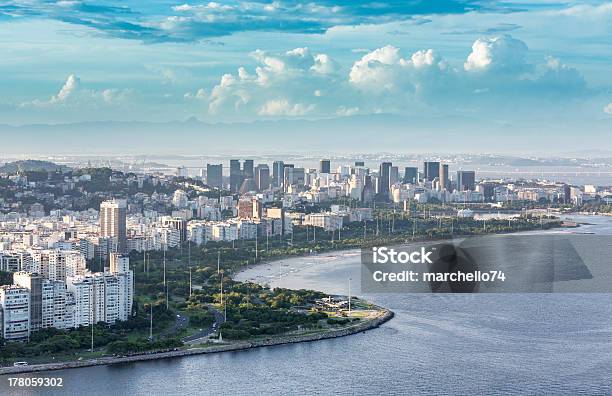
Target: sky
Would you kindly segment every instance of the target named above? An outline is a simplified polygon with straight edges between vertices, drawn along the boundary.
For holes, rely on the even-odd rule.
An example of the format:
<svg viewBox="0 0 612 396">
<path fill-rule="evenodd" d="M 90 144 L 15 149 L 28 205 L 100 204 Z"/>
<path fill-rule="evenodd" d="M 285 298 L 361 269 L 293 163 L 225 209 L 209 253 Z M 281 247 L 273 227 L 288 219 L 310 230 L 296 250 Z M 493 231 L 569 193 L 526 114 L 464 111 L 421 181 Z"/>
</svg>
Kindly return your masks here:
<svg viewBox="0 0 612 396">
<path fill-rule="evenodd" d="M 381 131 L 426 139 L 426 133 L 449 137 L 449 147 L 467 148 L 486 137 L 492 141 L 515 133 L 522 139 L 539 136 L 537 145 L 540 150 L 552 139 L 563 139 L 559 147 L 600 148 L 612 125 L 612 1 L 554 1 L 400 0 L 367 3 L 359 0 L 279 1 L 125 1 L 19 0 L 0 3 L 0 123 L 22 129 L 0 128 L 5 143 L 17 148 L 18 132 L 58 124 L 85 123 L 82 136 L 95 136 L 105 124 L 128 132 L 130 123 L 161 123 L 154 128 L 179 133 L 183 124 L 198 120 L 204 125 L 215 125 L 216 137 L 224 132 L 220 125 L 239 123 L 267 136 L 277 121 L 292 121 L 298 129 L 315 122 L 318 128 L 335 128 L 332 132 L 348 136 L 364 118 L 371 134 Z"/>
</svg>

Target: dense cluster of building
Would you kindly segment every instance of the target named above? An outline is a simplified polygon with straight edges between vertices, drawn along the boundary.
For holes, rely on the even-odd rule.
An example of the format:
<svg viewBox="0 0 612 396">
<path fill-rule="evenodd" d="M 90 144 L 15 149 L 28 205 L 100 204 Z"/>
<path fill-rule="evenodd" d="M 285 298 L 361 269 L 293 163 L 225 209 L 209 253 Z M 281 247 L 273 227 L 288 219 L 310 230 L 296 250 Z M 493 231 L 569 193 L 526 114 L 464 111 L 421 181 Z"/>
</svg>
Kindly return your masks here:
<svg viewBox="0 0 612 396">
<path fill-rule="evenodd" d="M 255 165 L 253 160 L 231 160 L 227 175 L 222 164 L 207 164 L 198 177 L 189 177 L 187 168 L 178 168 L 176 176 L 160 174 L 113 174 L 109 176 L 111 185 L 137 191 L 122 199 L 112 197 L 126 193 L 88 192 L 87 185 L 93 179 L 88 175 L 70 176 L 58 181 L 28 181 L 24 175 L 9 175 L 14 201 L 0 200 L 0 270 L 13 273 L 13 285 L 0 287 L 1 335 L 8 340 L 26 339 L 32 331 L 48 327 L 71 328 L 98 322 L 112 323 L 129 318 L 134 294 L 133 276 L 126 253 L 168 249 L 189 242 L 199 245 L 212 241 L 231 241 L 293 234 L 293 226 L 308 226 L 334 232 L 353 222 L 372 220 L 372 202 L 403 204 L 406 209 L 411 202 L 473 203 L 519 201 L 570 203 L 576 205 L 595 198 L 612 201 L 612 191 L 593 186 L 578 186 L 540 181 L 477 180 L 475 171 L 458 169 L 452 175 L 448 164 L 437 161 L 425 161 L 422 168 L 394 166 L 391 162 L 382 162 L 372 170 L 361 161 L 332 168 L 330 159 L 322 159 L 318 168 L 304 168 L 280 161 Z M 99 206 L 75 211 L 74 188 L 88 199 L 104 198 Z M 24 205 L 18 200 L 23 197 L 35 202 Z M 66 196 L 49 193 L 53 188 Z M 58 208 L 56 202 L 67 202 L 66 206 Z M 359 204 L 339 204 L 342 200 Z M 88 268 L 97 268 L 99 272 L 91 272 Z"/>
<path fill-rule="evenodd" d="M 69 329 L 101 322 L 112 324 L 118 321 L 126 321 L 131 313 L 134 291 L 133 273 L 129 268 L 129 256 L 114 252 L 110 256 L 110 267 L 103 272 L 92 272 L 85 270 L 84 265 L 71 266 L 61 260 L 49 260 L 49 257 L 59 258 L 63 255 L 47 252 L 41 255 L 50 255 L 40 262 L 40 256 L 24 252 L 17 267 L 5 268 L 18 271 L 13 272 L 13 284 L 0 286 L 0 319 L 2 337 L 8 341 L 27 340 L 32 332 L 47 328 Z M 0 252 L 0 257 L 5 258 L 5 254 Z M 82 262 L 82 255 L 78 260 Z"/>
</svg>

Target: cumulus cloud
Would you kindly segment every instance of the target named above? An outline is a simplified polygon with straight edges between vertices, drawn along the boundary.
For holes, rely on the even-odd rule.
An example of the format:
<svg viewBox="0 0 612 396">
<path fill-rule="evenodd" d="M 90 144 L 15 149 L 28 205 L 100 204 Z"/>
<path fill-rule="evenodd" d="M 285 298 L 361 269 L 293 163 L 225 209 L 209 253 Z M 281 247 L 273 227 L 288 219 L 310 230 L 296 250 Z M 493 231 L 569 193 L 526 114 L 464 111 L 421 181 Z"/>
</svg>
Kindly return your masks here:
<svg viewBox="0 0 612 396">
<path fill-rule="evenodd" d="M 338 87 L 342 84 L 337 73 L 338 64 L 327 54 L 313 53 L 306 47 L 300 47 L 281 53 L 270 53 L 259 50 L 252 52 L 251 57 L 258 63 L 252 72 L 241 66 L 235 74 L 227 73 L 222 76 L 219 83 L 212 88 L 208 100 L 209 113 L 216 115 L 232 114 L 237 115 L 286 116 L 299 116 L 311 114 L 317 109 L 317 104 L 322 104 L 327 101 L 339 100 L 338 93 L 341 90 L 329 88 Z"/>
<path fill-rule="evenodd" d="M 122 104 L 128 97 L 132 91 L 128 89 L 112 89 L 94 90 L 83 87 L 80 78 L 74 74 L 70 74 L 64 83 L 56 94 L 45 100 L 35 99 L 29 102 L 22 103 L 20 107 L 30 107 L 28 106 L 43 107 L 62 106 L 67 107 L 109 105 Z"/>
<path fill-rule="evenodd" d="M 457 67 L 430 48 L 404 55 L 400 48 L 390 45 L 374 49 L 362 55 L 344 70 L 327 54 L 313 53 L 306 47 L 298 47 L 282 53 L 273 53 L 257 50 L 250 54 L 257 64 L 253 71 L 241 66 L 236 73 L 223 75 L 219 83 L 212 88 L 207 99 L 209 113 L 214 115 L 231 114 L 243 116 L 289 117 L 294 116 L 342 116 L 385 112 L 407 114 L 419 114 L 425 110 L 446 114 L 450 111 L 469 108 L 473 111 L 496 111 L 511 104 L 524 103 L 530 106 L 561 101 L 579 97 L 588 92 L 585 80 L 578 71 L 552 56 L 531 64 L 527 62 L 528 47 L 524 42 L 508 35 L 502 35 L 476 39 L 464 63 Z"/>
<path fill-rule="evenodd" d="M 70 99 L 80 87 L 80 79 L 72 73 L 68 77 L 66 81 L 60 90 L 57 95 L 53 96 L 50 100 L 50 103 L 55 103 L 64 102 Z"/>
<path fill-rule="evenodd" d="M 526 56 L 528 49 L 527 45 L 522 41 L 514 38 L 509 35 L 503 35 L 494 37 L 477 39 L 472 46 L 472 51 L 469 55 L 464 65 L 465 70 L 471 72 L 499 71 L 512 72 L 521 72 L 527 69 Z"/>
<path fill-rule="evenodd" d="M 610 103 L 606 106 L 604 107 L 603 112 L 607 114 L 612 115 L 612 102 Z"/>
</svg>

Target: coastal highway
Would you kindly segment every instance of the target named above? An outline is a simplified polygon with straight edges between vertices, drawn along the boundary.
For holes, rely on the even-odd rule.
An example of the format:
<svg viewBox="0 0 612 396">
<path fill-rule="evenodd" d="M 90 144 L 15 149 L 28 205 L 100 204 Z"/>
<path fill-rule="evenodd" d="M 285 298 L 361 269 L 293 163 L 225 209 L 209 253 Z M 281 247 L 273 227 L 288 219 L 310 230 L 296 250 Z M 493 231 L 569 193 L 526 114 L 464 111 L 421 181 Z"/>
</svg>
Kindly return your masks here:
<svg viewBox="0 0 612 396">
<path fill-rule="evenodd" d="M 225 320 L 224 316 L 217 310 L 210 307 L 209 308 L 215 316 L 215 322 L 209 327 L 205 329 L 202 329 L 196 333 L 182 339 L 183 343 L 196 343 L 202 339 L 206 338 L 217 330 L 221 324 L 223 324 Z"/>
</svg>

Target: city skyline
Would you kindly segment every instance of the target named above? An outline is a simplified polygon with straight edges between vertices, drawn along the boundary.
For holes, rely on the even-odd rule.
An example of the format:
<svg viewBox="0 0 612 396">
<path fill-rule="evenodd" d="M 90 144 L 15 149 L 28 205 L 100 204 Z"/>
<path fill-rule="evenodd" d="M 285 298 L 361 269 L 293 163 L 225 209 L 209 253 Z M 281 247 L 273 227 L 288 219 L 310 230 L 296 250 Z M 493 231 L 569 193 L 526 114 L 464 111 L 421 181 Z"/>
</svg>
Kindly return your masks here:
<svg viewBox="0 0 612 396">
<path fill-rule="evenodd" d="M 448 0 L 434 3 L 418 1 L 392 2 L 375 7 L 361 2 L 343 3 L 327 0 L 316 3 L 240 1 L 201 4 L 164 1 L 146 3 L 106 1 L 11 2 L 0 7 L 0 30 L 3 42 L 3 98 L 0 108 L 0 131 L 10 152 L 28 151 L 15 134 L 29 137 L 32 153 L 54 142 L 44 135 L 57 134 L 71 143 L 71 149 L 116 152 L 121 148 L 93 135 L 126 136 L 131 146 L 138 138 L 148 152 L 168 152 L 180 147 L 178 143 L 164 144 L 165 136 L 192 141 L 187 151 L 233 148 L 251 135 L 250 149 L 260 151 L 271 138 L 279 149 L 295 150 L 310 142 L 315 150 L 342 139 L 349 150 L 354 136 L 374 150 L 394 149 L 401 141 L 419 150 L 426 148 L 428 136 L 436 135 L 441 150 L 477 148 L 502 152 L 560 151 L 569 146 L 584 149 L 597 148 L 612 124 L 612 79 L 607 71 L 612 47 L 608 40 L 612 6 L 607 2 L 548 2 L 540 4 Z M 301 135 L 294 139 L 277 139 L 289 130 Z"/>
</svg>

